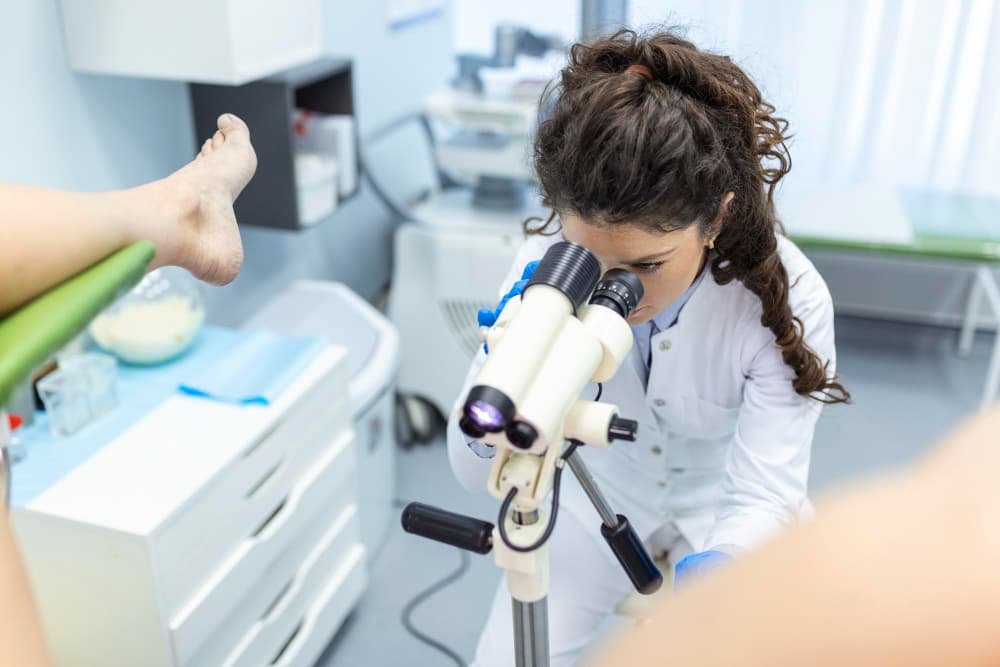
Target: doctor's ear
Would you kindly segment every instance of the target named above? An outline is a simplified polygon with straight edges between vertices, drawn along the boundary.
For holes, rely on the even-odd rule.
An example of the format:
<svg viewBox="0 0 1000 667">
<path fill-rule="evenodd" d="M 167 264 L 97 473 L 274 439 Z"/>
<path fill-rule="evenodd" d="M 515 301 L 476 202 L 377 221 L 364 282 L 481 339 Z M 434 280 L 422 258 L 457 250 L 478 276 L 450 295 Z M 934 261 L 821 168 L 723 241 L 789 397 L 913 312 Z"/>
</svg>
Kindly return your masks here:
<svg viewBox="0 0 1000 667">
<path fill-rule="evenodd" d="M 710 249 L 714 249 L 715 241 L 721 231 L 723 223 L 728 213 L 730 205 L 736 194 L 732 192 L 727 192 L 723 197 L 716 218 L 709 227 L 705 236 L 705 245 Z"/>
</svg>

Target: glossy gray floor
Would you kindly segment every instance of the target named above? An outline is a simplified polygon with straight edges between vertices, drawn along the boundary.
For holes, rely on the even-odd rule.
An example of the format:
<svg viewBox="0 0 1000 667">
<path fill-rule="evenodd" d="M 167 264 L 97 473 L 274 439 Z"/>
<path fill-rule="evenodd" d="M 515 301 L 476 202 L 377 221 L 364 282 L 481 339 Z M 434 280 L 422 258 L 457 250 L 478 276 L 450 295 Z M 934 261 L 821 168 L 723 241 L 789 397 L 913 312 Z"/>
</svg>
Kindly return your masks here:
<svg viewBox="0 0 1000 667">
<path fill-rule="evenodd" d="M 955 353 L 956 332 L 949 330 L 841 317 L 837 323 L 839 366 L 842 379 L 854 396 L 854 405 L 828 408 L 819 422 L 813 450 L 812 487 L 821 497 L 823 489 L 842 480 L 914 459 L 960 418 L 976 409 L 984 381 L 993 336 L 980 334 L 972 358 L 960 360 Z M 447 666 L 453 662 L 409 636 L 399 621 L 400 610 L 416 593 L 456 568 L 460 559 L 455 550 L 404 534 L 394 526 L 372 569 L 370 586 L 363 600 L 317 663 L 324 667 Z M 422 605 L 413 617 L 417 626 L 452 648 L 465 659 L 470 660 L 500 574 L 489 557 L 472 556 L 470 570 L 457 582 Z M 419 500 L 493 521 L 497 503 L 485 494 L 466 494 L 449 473 L 443 441 L 399 453 L 399 498 Z"/>
</svg>

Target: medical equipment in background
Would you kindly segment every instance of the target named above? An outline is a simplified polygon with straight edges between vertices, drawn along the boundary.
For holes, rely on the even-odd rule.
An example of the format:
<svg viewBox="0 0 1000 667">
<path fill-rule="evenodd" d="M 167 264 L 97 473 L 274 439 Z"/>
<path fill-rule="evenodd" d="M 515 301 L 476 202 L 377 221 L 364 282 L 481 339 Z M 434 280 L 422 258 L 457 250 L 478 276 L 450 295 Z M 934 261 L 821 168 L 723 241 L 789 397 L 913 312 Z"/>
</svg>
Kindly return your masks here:
<svg viewBox="0 0 1000 667">
<path fill-rule="evenodd" d="M 440 168 L 458 181 L 474 186 L 473 204 L 479 208 L 515 209 L 523 203 L 527 186 L 534 178 L 530 163 L 530 150 L 536 124 L 539 100 L 549 76 L 512 80 L 503 75 L 504 70 L 513 71 L 519 55 L 540 57 L 551 51 L 564 50 L 562 39 L 537 35 L 522 27 L 511 24 L 502 24 L 495 27 L 494 52 L 490 57 L 473 54 L 459 54 L 458 59 L 458 75 L 451 88 L 437 91 L 430 95 L 425 105 L 428 118 L 445 128 L 436 144 L 435 155 Z"/>
<path fill-rule="evenodd" d="M 482 343 L 476 316 L 478 309 L 496 305 L 498 287 L 508 272 L 523 238 L 521 223 L 526 217 L 543 214 L 542 208 L 523 207 L 511 212 L 486 211 L 472 207 L 472 193 L 466 189 L 447 190 L 412 209 L 414 221 L 402 224 L 395 235 L 394 280 L 389 303 L 389 316 L 400 330 L 401 342 L 400 391 L 404 396 L 405 417 L 418 432 L 431 418 L 422 414 L 434 410 L 445 416 L 451 409 L 474 356 Z"/>
<path fill-rule="evenodd" d="M 488 492 L 502 502 L 497 525 L 414 502 L 403 511 L 402 522 L 406 531 L 479 553 L 494 551 L 496 563 L 505 570 L 513 602 L 516 664 L 520 667 L 543 667 L 549 663 L 546 593 L 550 576 L 547 543 L 557 520 L 562 470 L 568 464 L 602 519 L 601 532 L 638 592 L 652 594 L 662 585 L 662 575 L 626 517 L 612 511 L 576 451 L 582 444 L 608 448 L 616 440 L 635 441 L 637 422 L 619 417 L 616 405 L 578 398 L 589 382 L 602 383 L 613 376 L 632 348 L 632 332 L 625 319 L 643 297 L 643 285 L 633 273 L 616 268 L 601 276 L 599 261 L 583 246 L 561 241 L 547 251 L 521 296 L 510 300 L 485 338 L 489 353 L 464 401 L 459 425 L 466 435 L 496 447 L 487 484 Z M 551 489 L 553 496 L 550 517 L 540 506 Z"/>
<path fill-rule="evenodd" d="M 395 496 L 395 459 L 394 396 L 399 354 L 399 336 L 394 326 L 379 312 L 341 283 L 303 280 L 296 282 L 265 304 L 242 326 L 246 329 L 266 328 L 285 335 L 323 337 L 348 350 L 349 394 L 359 461 L 360 520 L 362 541 L 369 561 L 373 560 L 385 542 L 394 515 L 392 506 Z"/>
<path fill-rule="evenodd" d="M 557 69 L 539 65 L 525 81 L 516 55 L 558 50 L 566 46 L 555 38 L 535 36 L 523 28 L 506 24 L 495 29 L 494 55 L 459 57 L 459 74 L 453 88 L 430 94 L 422 115 L 398 120 L 365 140 L 365 173 L 375 194 L 404 222 L 397 231 L 394 248 L 393 282 L 388 312 L 401 338 L 399 424 L 402 442 L 429 440 L 451 409 L 480 341 L 476 312 L 496 305 L 498 288 L 508 272 L 523 239 L 522 222 L 531 217 L 546 219 L 549 213 L 539 200 L 530 159 L 541 91 Z M 626 23 L 626 0 L 580 0 L 580 34 L 588 38 Z M 407 126 L 418 131 L 423 150 L 407 146 L 410 165 L 426 154 L 426 169 L 398 170 L 390 154 L 385 157 L 386 168 L 375 169 L 377 145 Z M 416 172 L 425 172 L 427 178 L 412 186 Z"/>
<path fill-rule="evenodd" d="M 419 123 L 428 163 L 426 171 L 432 178 L 402 200 L 416 204 L 389 204 L 406 222 L 397 230 L 389 314 L 401 333 L 400 419 L 401 440 L 427 441 L 444 422 L 479 343 L 476 312 L 496 303 L 496 291 L 510 267 L 523 237 L 521 225 L 528 217 L 546 217 L 533 185 L 529 156 L 543 80 L 535 81 L 527 96 L 517 97 L 488 84 L 498 69 L 484 67 L 486 63 L 511 66 L 518 45 L 502 36 L 528 32 L 507 27 L 497 30 L 498 49 L 504 53 L 466 66 L 464 76 L 479 75 L 488 82 L 486 94 L 451 89 L 431 94 Z M 389 178 L 373 178 L 370 163 L 366 174 L 373 181 L 391 182 Z M 375 193 L 385 193 L 376 183 Z"/>
</svg>

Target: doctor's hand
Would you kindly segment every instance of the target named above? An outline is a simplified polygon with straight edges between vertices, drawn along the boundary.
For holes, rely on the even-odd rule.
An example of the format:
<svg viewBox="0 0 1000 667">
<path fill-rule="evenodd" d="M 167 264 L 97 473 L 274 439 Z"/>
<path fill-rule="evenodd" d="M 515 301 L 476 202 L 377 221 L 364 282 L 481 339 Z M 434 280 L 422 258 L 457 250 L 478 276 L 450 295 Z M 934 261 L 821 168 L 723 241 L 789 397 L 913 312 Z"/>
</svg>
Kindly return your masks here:
<svg viewBox="0 0 1000 667">
<path fill-rule="evenodd" d="M 528 263 L 525 267 L 522 273 L 521 279 L 515 282 L 509 291 L 503 296 L 494 310 L 483 308 L 478 311 L 477 320 L 479 326 L 488 328 L 494 326 L 502 311 L 505 306 L 510 299 L 523 293 L 523 292 L 539 263 L 537 260 Z M 483 346 L 484 351 L 488 354 L 489 350 L 485 342 Z"/>
<path fill-rule="evenodd" d="M 678 590 L 685 587 L 702 576 L 720 567 L 733 560 L 733 556 L 723 551 L 714 549 L 688 555 L 675 565 L 674 578 L 674 589 Z"/>
<path fill-rule="evenodd" d="M 523 293 L 523 292 L 539 263 L 539 261 L 532 261 L 527 264 L 524 269 L 520 280 L 516 281 L 508 292 L 503 296 L 494 310 L 483 308 L 479 310 L 477 318 L 479 326 L 484 327 L 493 327 L 506 304 L 510 299 Z"/>
</svg>

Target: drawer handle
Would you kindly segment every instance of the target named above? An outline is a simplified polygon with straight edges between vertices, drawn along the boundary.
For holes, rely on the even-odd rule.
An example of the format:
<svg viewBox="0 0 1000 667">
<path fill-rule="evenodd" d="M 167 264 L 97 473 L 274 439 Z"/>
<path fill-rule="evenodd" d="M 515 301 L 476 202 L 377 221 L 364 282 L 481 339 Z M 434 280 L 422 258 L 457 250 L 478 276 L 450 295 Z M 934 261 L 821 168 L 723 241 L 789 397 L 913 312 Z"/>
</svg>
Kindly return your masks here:
<svg viewBox="0 0 1000 667">
<path fill-rule="evenodd" d="M 284 419 L 278 419 L 271 427 L 248 447 L 243 453 L 243 458 L 248 458 L 264 443 L 283 425 Z"/>
<path fill-rule="evenodd" d="M 297 575 L 291 578 L 279 592 L 274 599 L 266 609 L 261 616 L 261 619 L 266 621 L 283 600 L 291 591 Z"/>
<path fill-rule="evenodd" d="M 277 506 L 265 519 L 252 534 L 251 536 L 255 538 L 259 536 L 278 516 L 286 506 L 288 503 L 289 498 L 286 496 Z"/>
<path fill-rule="evenodd" d="M 277 664 L 298 636 L 304 625 L 304 619 L 297 624 L 286 641 L 279 650 L 277 654 L 272 659 L 269 664 L 273 665 Z"/>
<path fill-rule="evenodd" d="M 280 461 L 271 468 L 247 491 L 246 496 L 247 499 L 251 499 L 256 496 L 269 480 L 273 478 L 278 471 L 282 468 L 284 463 L 283 461 Z"/>
</svg>

